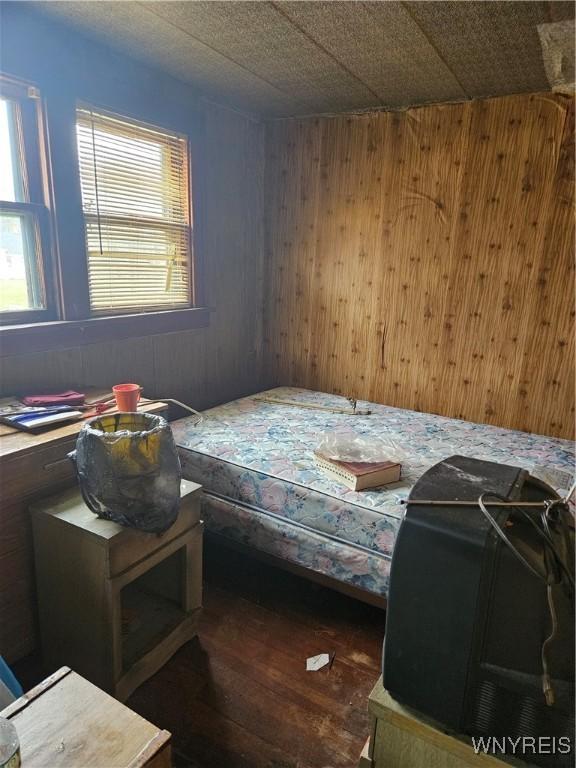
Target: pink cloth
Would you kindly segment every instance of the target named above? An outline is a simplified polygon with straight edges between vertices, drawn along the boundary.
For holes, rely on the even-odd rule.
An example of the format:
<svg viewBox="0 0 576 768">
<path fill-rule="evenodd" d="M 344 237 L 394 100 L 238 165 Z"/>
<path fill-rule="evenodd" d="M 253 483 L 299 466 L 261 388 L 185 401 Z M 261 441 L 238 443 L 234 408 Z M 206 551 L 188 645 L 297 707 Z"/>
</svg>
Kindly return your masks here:
<svg viewBox="0 0 576 768">
<path fill-rule="evenodd" d="M 69 390 L 61 393 L 46 395 L 27 396 L 22 398 L 22 403 L 29 406 L 71 405 L 69 406 L 83 405 L 85 401 L 85 395 L 74 391 Z"/>
</svg>

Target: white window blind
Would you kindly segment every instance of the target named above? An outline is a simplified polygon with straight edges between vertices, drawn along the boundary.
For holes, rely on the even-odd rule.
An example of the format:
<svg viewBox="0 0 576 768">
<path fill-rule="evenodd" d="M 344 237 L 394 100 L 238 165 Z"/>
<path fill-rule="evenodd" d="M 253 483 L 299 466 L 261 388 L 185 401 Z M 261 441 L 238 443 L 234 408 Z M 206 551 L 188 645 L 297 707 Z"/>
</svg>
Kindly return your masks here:
<svg viewBox="0 0 576 768">
<path fill-rule="evenodd" d="M 80 106 L 77 110 L 77 136 L 83 210 L 85 221 L 91 310 L 98 313 L 177 308 L 189 306 L 191 301 L 191 228 L 190 223 L 188 146 L 185 137 Z"/>
</svg>

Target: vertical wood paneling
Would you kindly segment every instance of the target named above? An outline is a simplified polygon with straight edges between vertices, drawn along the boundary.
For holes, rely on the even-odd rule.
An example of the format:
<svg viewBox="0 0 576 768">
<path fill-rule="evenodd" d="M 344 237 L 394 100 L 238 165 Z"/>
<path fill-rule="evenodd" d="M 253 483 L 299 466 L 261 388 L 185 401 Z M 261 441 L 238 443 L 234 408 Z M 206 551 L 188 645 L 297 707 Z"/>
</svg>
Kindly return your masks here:
<svg viewBox="0 0 576 768">
<path fill-rule="evenodd" d="M 266 320 L 265 349 L 271 380 L 352 395 L 389 404 L 552 435 L 574 435 L 573 168 L 573 101 L 563 96 L 535 94 L 369 115 L 276 121 L 267 128 Z"/>
<path fill-rule="evenodd" d="M 82 379 L 82 357 L 80 349 L 71 349 L 49 352 L 40 352 L 26 355 L 26 354 L 0 360 L 0 394 L 24 393 L 37 382 L 39 389 L 44 388 L 48 391 L 61 391 L 70 387 L 70 382 L 76 382 Z"/>
<path fill-rule="evenodd" d="M 71 387 L 106 387 L 123 380 L 141 382 L 148 397 L 172 397 L 202 408 L 258 389 L 261 375 L 262 323 L 263 174 L 264 162 L 263 126 L 244 115 L 207 103 L 204 109 L 205 126 L 201 168 L 206 177 L 200 180 L 205 201 L 201 209 L 203 234 L 202 243 L 206 304 L 212 308 L 210 326 L 206 329 L 97 344 L 54 353 L 23 354 L 5 359 L 2 364 L 1 389 L 4 394 L 55 390 Z"/>
</svg>

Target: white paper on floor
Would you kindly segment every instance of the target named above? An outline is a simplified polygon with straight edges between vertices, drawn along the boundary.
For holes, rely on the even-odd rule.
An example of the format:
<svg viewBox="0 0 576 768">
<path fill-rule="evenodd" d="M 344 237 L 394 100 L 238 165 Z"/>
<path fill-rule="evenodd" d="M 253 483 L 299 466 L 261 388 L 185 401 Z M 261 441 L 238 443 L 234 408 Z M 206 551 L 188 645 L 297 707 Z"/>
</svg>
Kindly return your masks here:
<svg viewBox="0 0 576 768">
<path fill-rule="evenodd" d="M 320 669 L 330 663 L 330 657 L 328 653 L 323 653 L 306 659 L 306 671 L 316 671 Z"/>
</svg>

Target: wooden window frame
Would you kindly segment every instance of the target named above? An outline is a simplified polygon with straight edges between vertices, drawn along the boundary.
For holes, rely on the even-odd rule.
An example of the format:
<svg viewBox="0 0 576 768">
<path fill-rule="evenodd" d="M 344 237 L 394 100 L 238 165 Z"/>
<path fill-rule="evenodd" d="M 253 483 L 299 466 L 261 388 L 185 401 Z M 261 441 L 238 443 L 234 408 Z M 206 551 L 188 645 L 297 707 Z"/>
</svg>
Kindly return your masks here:
<svg viewBox="0 0 576 768">
<path fill-rule="evenodd" d="M 151 123 L 104 107 L 83 101 L 78 101 L 76 105 L 77 110 L 96 113 L 97 118 L 101 116 L 111 118 L 125 124 L 129 124 L 135 129 L 140 128 L 144 131 L 170 134 L 185 142 L 186 148 L 187 174 L 188 183 L 185 202 L 187 211 L 188 221 L 186 227 L 188 231 L 188 265 L 187 269 L 189 281 L 188 300 L 186 304 L 168 306 L 156 305 L 143 306 L 139 308 L 129 307 L 118 307 L 111 313 L 104 309 L 92 309 L 90 297 L 88 306 L 86 310 L 87 316 L 91 318 L 100 317 L 119 316 L 129 314 L 139 314 L 193 309 L 196 305 L 194 283 L 194 220 L 191 200 L 192 196 L 192 150 L 190 140 L 188 135 L 160 125 Z M 119 221 L 123 218 L 135 225 L 139 225 L 145 228 L 149 226 L 161 226 L 163 222 L 150 219 L 140 219 L 135 215 L 131 217 L 123 214 L 118 217 Z M 83 205 L 82 217 L 85 228 L 87 220 Z M 76 118 L 76 126 L 78 122 L 78 112 Z M 87 260 L 88 264 L 88 253 L 86 253 Z"/>
<path fill-rule="evenodd" d="M 45 136 L 39 170 L 45 173 L 44 193 L 47 204 L 43 218 L 45 236 L 53 236 L 44 277 L 47 297 L 49 290 L 53 303 L 50 310 L 40 310 L 40 315 L 32 315 L 30 309 L 24 318 L 0 318 L 0 357 L 68 348 L 101 342 L 203 328 L 209 325 L 211 310 L 205 306 L 204 273 L 198 221 L 202 219 L 203 205 L 199 168 L 203 165 L 202 156 L 195 156 L 190 138 L 188 142 L 189 179 L 195 178 L 194 196 L 189 188 L 190 219 L 193 223 L 190 243 L 191 307 L 139 312 L 130 311 L 104 315 L 90 311 L 84 215 L 82 205 L 76 138 L 76 109 L 79 103 L 90 103 L 94 107 L 138 122 L 154 124 L 147 116 L 143 119 L 131 111 L 100 105 L 91 99 L 77 98 L 61 90 L 54 90 L 38 106 L 41 111 Z M 179 132 L 172 120 L 168 120 L 167 129 Z M 19 80 L 21 87 L 34 87 Z"/>
<path fill-rule="evenodd" d="M 58 318 L 58 312 L 55 292 L 53 269 L 52 233 L 51 233 L 45 145 L 45 126 L 41 100 L 38 90 L 33 86 L 5 75 L 0 75 L 0 96 L 17 104 L 18 153 L 26 191 L 26 201 L 0 201 L 0 211 L 4 213 L 22 214 L 30 217 L 34 225 L 35 249 L 39 282 L 41 286 L 45 307 L 37 308 L 0 312 L 0 322 L 4 325 L 52 321 Z"/>
</svg>

